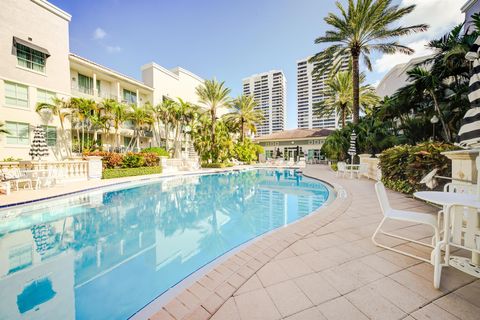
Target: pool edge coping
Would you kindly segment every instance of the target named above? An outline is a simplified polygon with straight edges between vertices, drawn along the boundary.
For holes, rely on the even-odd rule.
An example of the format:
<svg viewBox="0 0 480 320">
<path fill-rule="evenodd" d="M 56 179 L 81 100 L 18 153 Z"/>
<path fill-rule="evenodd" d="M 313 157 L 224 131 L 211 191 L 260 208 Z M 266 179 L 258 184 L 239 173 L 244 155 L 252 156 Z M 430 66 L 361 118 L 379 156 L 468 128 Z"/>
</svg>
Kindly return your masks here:
<svg viewBox="0 0 480 320">
<path fill-rule="evenodd" d="M 308 173 L 309 169 L 301 173 L 306 177 L 325 183 L 336 193 L 336 197 L 328 205 L 320 207 L 307 216 L 291 223 L 284 227 L 278 228 L 256 237 L 239 246 L 237 251 L 233 253 L 234 248 L 205 266 L 211 266 L 210 270 L 201 275 L 187 288 L 180 289 L 170 301 L 161 305 L 157 302 L 158 298 L 152 301 L 129 318 L 132 319 L 159 318 L 188 319 L 196 314 L 203 314 L 205 319 L 209 319 L 225 302 L 237 292 L 239 288 L 261 269 L 264 265 L 274 260 L 277 255 L 296 242 L 333 221 L 344 212 L 350 206 L 352 198 L 348 191 L 338 184 L 323 178 L 316 177 Z M 196 286 L 201 286 L 211 294 L 205 297 L 200 297 Z M 184 301 L 189 295 L 197 298 L 198 303 L 194 304 Z M 158 311 L 147 315 L 143 310 L 151 309 L 156 303 Z M 226 288 L 231 291 L 232 286 L 235 289 L 226 296 L 225 292 Z M 224 277 L 219 279 L 218 274 L 224 273 Z M 226 255 L 230 255 L 223 260 L 218 262 Z M 178 312 L 183 309 L 183 314 Z"/>
</svg>

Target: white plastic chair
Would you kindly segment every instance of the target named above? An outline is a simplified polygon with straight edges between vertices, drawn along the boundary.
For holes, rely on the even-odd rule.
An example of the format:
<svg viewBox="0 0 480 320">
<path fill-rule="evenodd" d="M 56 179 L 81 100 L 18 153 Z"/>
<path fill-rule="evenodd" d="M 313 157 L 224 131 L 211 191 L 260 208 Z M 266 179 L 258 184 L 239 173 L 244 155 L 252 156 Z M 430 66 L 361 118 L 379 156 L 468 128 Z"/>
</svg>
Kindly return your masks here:
<svg viewBox="0 0 480 320">
<path fill-rule="evenodd" d="M 346 163 L 344 162 L 337 162 L 337 175 L 338 177 L 341 173 L 344 178 L 345 175 L 347 170 L 346 165 Z"/>
<path fill-rule="evenodd" d="M 432 261 L 421 257 L 378 243 L 375 238 L 379 232 L 385 235 L 415 243 L 424 246 L 432 248 L 432 252 L 435 247 L 433 245 L 400 236 L 395 234 L 384 232 L 381 228 L 387 219 L 391 219 L 428 225 L 431 226 L 434 231 L 435 244 L 439 242 L 439 229 L 438 229 L 436 216 L 430 214 L 417 212 L 393 209 L 390 205 L 383 182 L 376 182 L 375 188 L 382 212 L 384 216 L 371 238 L 374 244 L 385 249 L 389 250 L 414 258 L 430 263 Z"/>
<path fill-rule="evenodd" d="M 438 289 L 440 286 L 442 267 L 447 266 L 451 266 L 470 275 L 480 278 L 480 265 L 476 264 L 472 259 L 464 257 L 450 255 L 451 247 L 460 248 L 471 252 L 473 258 L 476 254 L 479 261 L 480 247 L 479 208 L 471 206 L 453 204 L 445 207 L 445 211 L 444 224 L 445 234 L 442 241 L 438 242 L 434 251 L 434 287 Z M 446 250 L 442 264 L 442 249 Z"/>
</svg>

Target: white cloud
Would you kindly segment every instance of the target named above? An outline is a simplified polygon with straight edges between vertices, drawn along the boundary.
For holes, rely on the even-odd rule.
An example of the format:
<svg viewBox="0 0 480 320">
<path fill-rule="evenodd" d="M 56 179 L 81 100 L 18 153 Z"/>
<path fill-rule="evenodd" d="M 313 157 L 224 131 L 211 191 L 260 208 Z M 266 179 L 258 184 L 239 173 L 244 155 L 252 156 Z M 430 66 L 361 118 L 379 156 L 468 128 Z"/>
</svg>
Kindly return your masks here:
<svg viewBox="0 0 480 320">
<path fill-rule="evenodd" d="M 122 50 L 121 47 L 117 46 L 111 46 L 107 45 L 106 48 L 107 52 L 112 53 L 117 53 L 121 51 Z"/>
<path fill-rule="evenodd" d="M 413 12 L 406 16 L 401 21 L 402 25 L 428 24 L 429 28 L 427 31 L 410 36 L 409 38 L 422 38 L 432 39 L 440 36 L 449 31 L 454 26 L 463 22 L 464 18 L 463 14 L 461 12 L 461 7 L 465 1 L 457 0 L 402 0 L 401 7 L 407 6 L 415 4 L 416 6 Z"/>
<path fill-rule="evenodd" d="M 398 64 L 405 63 L 416 57 L 428 55 L 433 53 L 433 51 L 427 48 L 428 40 L 421 40 L 406 44 L 415 51 L 412 55 L 408 55 L 400 53 L 390 54 L 391 55 L 384 54 L 374 62 L 374 67 L 375 71 L 381 73 L 385 72 L 389 70 L 394 66 Z"/>
<path fill-rule="evenodd" d="M 96 40 L 104 39 L 105 38 L 107 34 L 106 31 L 99 27 L 97 27 L 94 32 L 93 34 L 93 38 Z"/>
<path fill-rule="evenodd" d="M 464 2 L 459 0 L 402 0 L 400 6 L 402 7 L 415 4 L 416 6 L 413 12 L 403 18 L 399 24 L 404 26 L 420 24 L 428 24 L 430 28 L 426 31 L 410 35 L 399 39 L 400 42 L 415 50 L 414 55 L 407 55 L 399 53 L 388 55 L 384 54 L 379 56 L 374 62 L 374 66 L 375 72 L 383 73 L 387 71 L 397 64 L 404 63 L 415 57 L 427 55 L 434 52 L 426 47 L 429 41 L 439 38 L 450 30 L 456 25 L 463 22 L 464 17 L 460 9 Z"/>
</svg>

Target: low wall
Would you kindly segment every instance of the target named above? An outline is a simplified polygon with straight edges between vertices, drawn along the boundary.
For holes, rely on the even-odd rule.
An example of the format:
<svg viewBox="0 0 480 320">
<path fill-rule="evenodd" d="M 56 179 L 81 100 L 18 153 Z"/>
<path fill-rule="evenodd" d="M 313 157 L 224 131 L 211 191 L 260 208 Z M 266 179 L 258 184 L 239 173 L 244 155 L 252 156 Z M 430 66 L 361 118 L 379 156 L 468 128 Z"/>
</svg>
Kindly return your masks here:
<svg viewBox="0 0 480 320">
<path fill-rule="evenodd" d="M 7 170 L 13 168 L 18 168 L 21 170 L 43 170 L 58 169 L 63 173 L 65 180 L 88 180 L 88 161 L 82 160 L 74 160 L 72 161 L 31 161 L 9 162 L 0 162 L 0 170 Z"/>
<path fill-rule="evenodd" d="M 362 175 L 370 179 L 378 181 L 381 179 L 381 171 L 379 167 L 379 159 L 378 157 L 374 158 L 372 158 L 370 154 L 363 154 L 359 155 L 360 160 L 360 164 L 362 164 L 366 166 L 366 171 Z"/>
</svg>

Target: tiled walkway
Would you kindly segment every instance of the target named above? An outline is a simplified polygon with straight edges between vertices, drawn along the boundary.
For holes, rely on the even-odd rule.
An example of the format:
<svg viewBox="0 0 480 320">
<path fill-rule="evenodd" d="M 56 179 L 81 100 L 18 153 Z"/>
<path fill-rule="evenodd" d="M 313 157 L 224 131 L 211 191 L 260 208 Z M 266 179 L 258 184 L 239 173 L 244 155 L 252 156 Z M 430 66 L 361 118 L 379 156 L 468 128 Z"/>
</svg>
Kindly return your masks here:
<svg viewBox="0 0 480 320">
<path fill-rule="evenodd" d="M 305 170 L 305 174 L 321 178 L 347 191 L 347 197 L 340 197 L 329 206 L 295 224 L 262 238 L 216 267 L 152 316 L 151 320 L 166 319 L 201 319 L 228 320 L 279 319 L 300 320 L 317 319 L 340 320 L 361 319 L 480 319 L 480 281 L 452 268 L 444 268 L 440 291 L 433 288 L 433 270 L 431 265 L 402 255 L 380 249 L 372 244 L 370 237 L 382 217 L 374 191 L 373 182 L 363 179 L 336 178 L 334 174 L 324 167 L 310 167 Z M 388 229 L 409 237 L 430 241 L 432 231 L 420 225 L 394 222 L 386 225 Z M 435 212 L 434 208 L 391 191 L 389 195 L 393 208 Z M 396 240 L 384 240 L 388 243 L 428 257 L 428 253 L 422 247 Z"/>
</svg>

